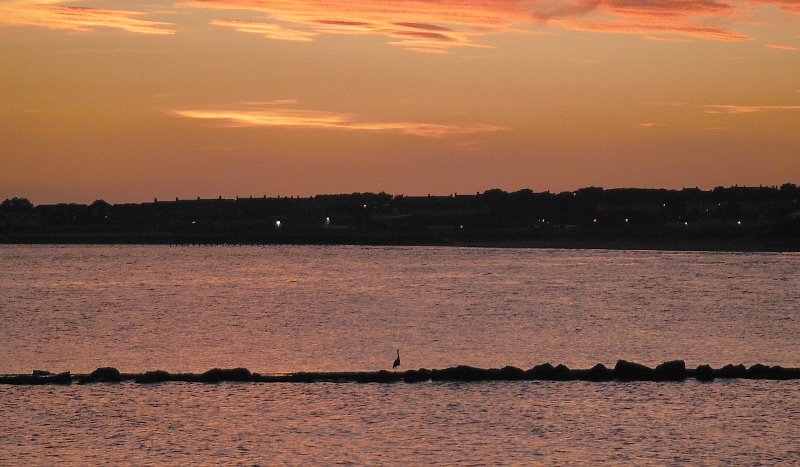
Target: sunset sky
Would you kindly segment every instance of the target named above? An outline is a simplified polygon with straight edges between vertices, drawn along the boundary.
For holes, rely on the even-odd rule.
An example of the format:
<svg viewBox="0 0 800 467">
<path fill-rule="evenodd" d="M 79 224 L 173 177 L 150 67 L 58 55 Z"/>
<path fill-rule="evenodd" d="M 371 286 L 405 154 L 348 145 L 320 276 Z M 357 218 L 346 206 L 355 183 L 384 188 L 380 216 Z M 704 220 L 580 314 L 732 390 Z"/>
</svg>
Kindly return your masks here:
<svg viewBox="0 0 800 467">
<path fill-rule="evenodd" d="M 666 188 L 800 184 L 800 0 L 392 0 L 267 1 L 263 0 L 0 0 L 0 199 L 25 196 L 35 204 L 104 200 L 114 203 L 202 197 L 285 196 L 384 191 L 396 195 L 472 193 L 493 189 L 561 192 L 588 186 Z"/>
</svg>

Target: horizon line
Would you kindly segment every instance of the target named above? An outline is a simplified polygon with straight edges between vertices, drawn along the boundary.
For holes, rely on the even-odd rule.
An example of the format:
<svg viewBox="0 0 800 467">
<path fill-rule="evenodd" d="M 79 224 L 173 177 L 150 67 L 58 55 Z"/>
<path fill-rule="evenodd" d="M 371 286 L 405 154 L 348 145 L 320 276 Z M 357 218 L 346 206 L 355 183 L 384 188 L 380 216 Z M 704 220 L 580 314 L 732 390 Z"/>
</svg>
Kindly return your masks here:
<svg viewBox="0 0 800 467">
<path fill-rule="evenodd" d="M 622 186 L 609 188 L 591 185 L 572 190 L 554 191 L 549 190 L 535 191 L 529 187 L 511 191 L 498 188 L 491 188 L 483 191 L 464 193 L 454 192 L 447 194 L 435 194 L 431 193 L 423 194 L 394 194 L 384 191 L 376 192 L 368 191 L 360 192 L 356 191 L 347 193 L 320 193 L 308 196 L 294 195 L 268 195 L 264 194 L 260 196 L 248 195 L 244 196 L 224 197 L 220 194 L 216 197 L 204 197 L 199 195 L 192 197 L 184 197 L 176 196 L 174 200 L 170 197 L 164 198 L 153 197 L 151 201 L 127 201 L 110 203 L 99 197 L 90 203 L 84 203 L 72 201 L 63 201 L 52 203 L 41 203 L 35 204 L 28 198 L 24 196 L 5 197 L 3 203 L 14 200 L 26 200 L 35 206 L 59 205 L 63 204 L 88 205 L 101 201 L 111 205 L 164 203 L 169 202 L 192 201 L 211 201 L 215 200 L 232 201 L 251 199 L 313 199 L 318 197 L 386 195 L 396 198 L 418 198 L 437 197 L 441 198 L 454 197 L 479 196 L 494 191 L 498 191 L 508 194 L 523 192 L 530 192 L 534 194 L 546 194 L 557 195 L 578 192 L 591 189 L 605 191 L 628 190 L 653 191 L 670 191 L 679 192 L 689 190 L 711 192 L 717 189 L 766 189 L 779 190 L 785 186 L 798 186 L 791 182 L 785 182 L 779 185 L 740 185 L 736 184 L 728 186 L 718 185 L 712 188 L 705 188 L 685 186 L 681 188 L 649 187 Z"/>
</svg>

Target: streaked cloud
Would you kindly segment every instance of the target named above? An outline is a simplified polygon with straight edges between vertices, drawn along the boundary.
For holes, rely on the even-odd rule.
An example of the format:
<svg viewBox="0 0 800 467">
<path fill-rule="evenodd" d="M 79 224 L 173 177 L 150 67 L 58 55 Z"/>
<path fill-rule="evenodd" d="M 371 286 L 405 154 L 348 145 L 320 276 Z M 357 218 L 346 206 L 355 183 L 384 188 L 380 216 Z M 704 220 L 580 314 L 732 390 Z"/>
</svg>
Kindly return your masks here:
<svg viewBox="0 0 800 467">
<path fill-rule="evenodd" d="M 300 31 L 283 27 L 277 24 L 263 23 L 249 21 L 235 20 L 212 20 L 209 24 L 229 27 L 239 32 L 251 33 L 261 35 L 268 39 L 292 41 L 312 41 L 314 36 L 320 35 L 319 33 Z"/>
<path fill-rule="evenodd" d="M 174 24 L 143 19 L 147 14 L 140 11 L 134 11 L 103 9 L 60 5 L 65 1 L 43 0 L 20 0 L 0 3 L 0 25 L 31 26 L 57 30 L 68 30 L 84 32 L 92 31 L 98 28 L 106 28 L 117 29 L 132 33 L 164 35 L 175 34 Z"/>
<path fill-rule="evenodd" d="M 684 38 L 680 38 L 672 36 L 660 35 L 648 35 L 644 37 L 649 40 L 667 42 L 688 42 L 692 39 Z"/>
<path fill-rule="evenodd" d="M 658 106 L 676 108 L 682 108 L 687 106 L 687 102 L 670 102 L 661 101 L 657 102 L 652 102 L 646 103 L 647 105 Z"/>
<path fill-rule="evenodd" d="M 782 44 L 766 44 L 765 46 L 772 49 L 790 51 L 795 51 L 800 50 L 800 48 L 794 46 Z"/>
<path fill-rule="evenodd" d="M 331 0 L 323 2 L 307 0 L 185 0 L 174 3 L 177 10 L 203 9 L 216 11 L 208 21 L 212 25 L 250 34 L 256 34 L 272 40 L 311 42 L 322 34 L 379 35 L 388 38 L 387 43 L 415 51 L 444 53 L 456 47 L 489 47 L 484 37 L 493 34 L 525 34 L 551 32 L 557 28 L 591 32 L 638 35 L 653 40 L 674 40 L 678 37 L 719 41 L 743 41 L 751 37 L 735 28 L 748 24 L 755 5 L 770 6 L 782 12 L 800 14 L 800 4 L 795 0 L 420 0 L 386 1 L 364 0 Z M 163 4 L 160 11 L 154 4 L 137 1 L 126 2 L 127 10 L 104 9 L 75 6 L 84 0 L 0 0 L 0 25 L 24 25 L 60 30 L 91 31 L 100 28 L 112 28 L 140 34 L 174 34 L 181 25 L 148 19 L 149 14 L 166 13 Z M 255 13 L 257 18 L 232 17 L 236 11 Z"/>
<path fill-rule="evenodd" d="M 452 47 L 476 47 L 475 38 L 490 33 L 510 29 L 513 23 L 530 23 L 531 13 L 521 2 L 440 1 L 422 0 L 382 2 L 362 0 L 336 0 L 328 2 L 298 1 L 220 0 L 189 0 L 178 5 L 183 7 L 222 10 L 245 10 L 257 12 L 264 16 L 266 21 L 262 25 L 243 32 L 256 32 L 257 28 L 289 30 L 307 39 L 320 34 L 383 35 L 393 39 L 390 44 L 421 51 L 434 52 L 443 52 Z M 229 26 L 234 25 L 225 20 L 212 23 Z M 285 39 L 282 35 L 272 37 L 266 34 L 268 38 Z"/>
<path fill-rule="evenodd" d="M 750 3 L 756 4 L 769 5 L 777 5 L 780 11 L 785 13 L 800 14 L 800 3 L 796 0 L 750 0 Z"/>
<path fill-rule="evenodd" d="M 397 133 L 423 137 L 436 138 L 509 130 L 509 128 L 495 125 L 477 124 L 462 125 L 408 122 L 380 122 L 364 120 L 357 115 L 316 110 L 264 106 L 242 105 L 237 107 L 225 108 L 204 108 L 171 110 L 170 114 L 185 118 L 214 121 L 219 127 L 271 127 L 308 128 L 328 130 L 382 132 Z"/>
<path fill-rule="evenodd" d="M 704 108 L 706 113 L 719 114 L 744 114 L 759 113 L 775 111 L 800 111 L 800 105 L 767 105 L 753 106 L 731 105 L 705 105 Z"/>
<path fill-rule="evenodd" d="M 677 22 L 669 22 L 659 23 L 650 21 L 591 22 L 587 21 L 555 20 L 556 23 L 568 29 L 592 32 L 598 32 L 641 35 L 652 38 L 651 33 L 656 32 L 664 34 L 673 34 L 709 40 L 733 42 L 738 41 L 751 40 L 749 36 L 738 33 L 730 29 L 717 27 L 685 24 Z M 663 35 L 659 40 L 664 40 Z"/>
<path fill-rule="evenodd" d="M 398 1 L 332 0 L 324 2 L 276 0 L 190 0 L 177 4 L 182 7 L 221 10 L 246 10 L 256 12 L 265 18 L 265 29 L 281 28 L 304 33 L 307 40 L 317 34 L 376 34 L 393 38 L 389 43 L 413 50 L 429 52 L 445 52 L 453 47 L 482 46 L 480 37 L 490 34 L 509 34 L 530 33 L 547 25 L 574 30 L 637 35 L 660 40 L 669 40 L 670 35 L 719 41 L 743 41 L 751 38 L 731 28 L 736 22 L 730 19 L 737 13 L 742 19 L 753 9 L 746 1 L 688 0 L 516 0 L 495 1 L 475 0 L 418 0 Z M 771 2 L 783 9 L 797 6 L 787 0 Z M 246 32 L 257 32 L 257 27 L 237 29 Z M 232 26 L 226 19 L 212 24 Z"/>
<path fill-rule="evenodd" d="M 605 9 L 628 16 L 649 17 L 667 17 L 674 18 L 690 16 L 722 16 L 729 15 L 734 9 L 733 5 L 712 0 L 605 0 L 603 4 Z"/>
<path fill-rule="evenodd" d="M 580 19 L 560 19 L 555 22 L 565 28 L 584 31 L 639 35 L 656 40 L 675 40 L 672 36 L 680 36 L 718 41 L 739 41 L 750 40 L 749 36 L 722 25 L 735 11 L 746 9 L 740 2 L 728 3 L 711 0 L 604 0 L 600 8 L 611 16 L 612 20 L 592 21 Z"/>
</svg>

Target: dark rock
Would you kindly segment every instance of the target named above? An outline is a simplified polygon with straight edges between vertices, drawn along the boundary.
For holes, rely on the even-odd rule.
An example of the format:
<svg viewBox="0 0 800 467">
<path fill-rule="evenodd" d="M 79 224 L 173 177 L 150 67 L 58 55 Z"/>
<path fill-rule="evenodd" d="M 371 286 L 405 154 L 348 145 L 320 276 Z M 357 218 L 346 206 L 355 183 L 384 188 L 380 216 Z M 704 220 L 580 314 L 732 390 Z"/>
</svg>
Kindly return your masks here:
<svg viewBox="0 0 800 467">
<path fill-rule="evenodd" d="M 655 374 L 654 370 L 644 365 L 619 359 L 613 371 L 614 371 L 615 378 L 621 381 L 650 381 L 654 380 Z"/>
<path fill-rule="evenodd" d="M 770 367 L 763 365 L 754 365 L 749 371 L 753 378 L 779 380 L 784 380 L 797 379 L 800 374 L 800 369 L 794 368 L 785 368 L 778 365 Z"/>
<path fill-rule="evenodd" d="M 770 369 L 768 379 L 782 380 L 787 379 L 788 374 L 785 368 L 778 366 L 772 366 Z"/>
<path fill-rule="evenodd" d="M 526 371 L 526 375 L 527 379 L 536 380 L 551 380 L 554 372 L 554 367 L 549 363 L 545 363 L 543 364 L 537 365 L 530 369 Z"/>
<path fill-rule="evenodd" d="M 0 376 L 0 383 L 4 384 L 15 385 L 33 385 L 44 384 L 44 378 L 36 376 L 30 375 L 10 375 L 6 376 Z"/>
<path fill-rule="evenodd" d="M 506 366 L 498 371 L 499 379 L 506 380 L 521 380 L 525 378 L 525 372 L 521 369 L 516 367 L 510 366 Z"/>
<path fill-rule="evenodd" d="M 71 384 L 72 380 L 70 372 L 61 373 L 57 375 L 46 371 L 34 370 L 32 374 L 14 375 L 10 375 L 0 376 L 0 384 L 25 385 L 65 384 Z"/>
<path fill-rule="evenodd" d="M 735 366 L 731 364 L 727 364 L 718 371 L 719 378 L 745 378 L 747 375 L 747 370 L 744 365 L 740 364 Z"/>
<path fill-rule="evenodd" d="M 253 372 L 251 376 L 253 382 L 262 383 L 288 382 L 289 382 L 289 375 L 285 374 L 262 374 Z"/>
<path fill-rule="evenodd" d="M 402 373 L 385 370 L 374 372 L 344 373 L 338 375 L 336 379 L 338 381 L 355 381 L 361 383 L 390 383 L 399 381 L 402 377 Z"/>
<path fill-rule="evenodd" d="M 675 360 L 659 364 L 655 369 L 655 379 L 659 381 L 683 381 L 686 377 L 686 370 L 685 361 L 681 360 Z"/>
<path fill-rule="evenodd" d="M 261 374 L 254 371 L 251 375 L 252 381 L 255 382 L 263 383 L 268 382 L 272 382 L 272 378 L 270 376 Z"/>
<path fill-rule="evenodd" d="M 190 373 L 170 373 L 170 381 L 175 382 L 200 382 L 201 375 Z"/>
<path fill-rule="evenodd" d="M 204 373 L 200 376 L 199 381 L 209 383 L 218 383 L 223 381 L 232 382 L 247 382 L 252 381 L 252 374 L 247 368 L 224 369 L 214 368 Z"/>
<path fill-rule="evenodd" d="M 112 367 L 103 367 L 97 369 L 88 375 L 88 382 L 120 382 L 122 379 L 121 373 L 116 368 Z"/>
<path fill-rule="evenodd" d="M 551 379 L 554 381 L 571 381 L 576 379 L 575 375 L 572 372 L 568 367 L 562 364 L 559 364 L 553 369 Z"/>
<path fill-rule="evenodd" d="M 771 368 L 772 372 L 772 378 L 779 380 L 789 380 L 800 379 L 800 368 L 786 368 L 779 366 L 774 366 Z"/>
<path fill-rule="evenodd" d="M 310 383 L 315 382 L 315 378 L 314 373 L 304 372 L 299 372 L 287 375 L 287 382 Z"/>
<path fill-rule="evenodd" d="M 460 366 L 439 370 L 432 370 L 431 375 L 431 379 L 435 381 L 474 381 L 485 380 L 488 373 L 486 370 L 464 365 L 458 365 Z"/>
<path fill-rule="evenodd" d="M 525 371 L 510 365 L 502 368 L 482 369 L 464 365 L 440 370 L 419 369 L 400 372 L 384 370 L 369 372 L 306 372 L 260 375 L 245 368 L 223 369 L 215 368 L 204 373 L 183 373 L 171 374 L 165 371 L 149 371 L 143 374 L 121 374 L 116 368 L 110 367 L 99 368 L 90 374 L 72 375 L 68 372 L 58 374 L 37 370 L 33 374 L 13 375 L 0 375 L 0 384 L 24 385 L 71 384 L 73 380 L 80 384 L 103 382 L 112 383 L 131 380 L 144 384 L 171 381 L 216 383 L 224 381 L 241 382 L 305 382 L 309 383 L 324 382 L 393 383 L 403 381 L 409 383 L 428 381 L 457 381 L 461 382 L 534 380 L 545 381 L 607 381 L 615 379 L 622 381 L 682 381 L 687 378 L 695 378 L 700 381 L 712 381 L 716 378 L 736 378 L 790 380 L 800 379 L 800 368 L 788 368 L 756 364 L 748 369 L 741 365 L 728 365 L 716 371 L 708 365 L 701 365 L 693 370 L 687 370 L 684 361 L 680 360 L 662 363 L 654 369 L 620 359 L 612 371 L 600 363 L 588 370 L 583 369 L 573 370 L 562 364 L 554 367 L 548 362 Z"/>
<path fill-rule="evenodd" d="M 770 367 L 762 364 L 755 364 L 748 369 L 747 374 L 747 378 L 758 379 L 764 379 L 769 377 L 771 371 Z"/>
<path fill-rule="evenodd" d="M 68 385 L 72 383 L 71 373 L 68 370 L 67 372 L 63 372 L 56 375 L 49 376 L 48 378 L 50 383 L 55 384 L 64 385 Z"/>
<path fill-rule="evenodd" d="M 703 382 L 708 382 L 713 381 L 715 377 L 714 374 L 714 370 L 708 365 L 701 365 L 696 368 L 694 373 L 697 380 Z"/>
<path fill-rule="evenodd" d="M 155 371 L 149 371 L 143 374 L 135 376 L 135 382 L 142 384 L 149 384 L 170 381 L 174 378 L 168 372 L 161 370 Z"/>
<path fill-rule="evenodd" d="M 431 379 L 431 370 L 425 369 L 416 370 L 410 370 L 406 372 L 403 376 L 403 381 L 407 383 L 412 383 L 423 382 L 427 381 Z"/>
<path fill-rule="evenodd" d="M 609 381 L 613 379 L 613 375 L 612 371 L 602 364 L 599 363 L 590 369 L 585 371 L 580 375 L 579 379 L 590 381 L 598 382 L 603 381 Z"/>
</svg>

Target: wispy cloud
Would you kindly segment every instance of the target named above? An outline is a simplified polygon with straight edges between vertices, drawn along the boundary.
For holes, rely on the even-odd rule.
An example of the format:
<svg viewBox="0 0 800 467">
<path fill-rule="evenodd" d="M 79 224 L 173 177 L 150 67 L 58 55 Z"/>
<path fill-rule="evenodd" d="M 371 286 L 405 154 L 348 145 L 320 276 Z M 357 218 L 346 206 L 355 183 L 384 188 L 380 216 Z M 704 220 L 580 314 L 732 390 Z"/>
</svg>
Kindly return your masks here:
<svg viewBox="0 0 800 467">
<path fill-rule="evenodd" d="M 777 5 L 782 12 L 796 14 L 800 14 L 800 3 L 796 0 L 750 0 L 750 3 L 756 4 Z"/>
<path fill-rule="evenodd" d="M 212 20 L 209 24 L 229 27 L 239 32 L 251 33 L 261 35 L 266 38 L 275 40 L 298 41 L 308 42 L 313 40 L 313 37 L 319 35 L 319 33 L 289 29 L 276 24 L 237 20 Z"/>
<path fill-rule="evenodd" d="M 775 111 L 800 111 L 800 105 L 768 105 L 754 106 L 732 105 L 704 105 L 705 113 L 718 114 L 747 114 L 768 112 Z"/>
<path fill-rule="evenodd" d="M 730 29 L 718 27 L 685 24 L 677 22 L 671 22 L 659 23 L 651 21 L 638 21 L 598 22 L 563 20 L 555 20 L 557 24 L 569 29 L 582 31 L 640 35 L 652 38 L 651 33 L 656 32 L 664 34 L 673 34 L 702 39 L 728 42 L 750 40 L 749 36 L 738 33 Z"/>
<path fill-rule="evenodd" d="M 660 101 L 656 102 L 649 102 L 645 104 L 647 105 L 665 107 L 679 108 L 683 108 L 687 106 L 687 102 L 671 102 Z"/>
<path fill-rule="evenodd" d="M 719 41 L 748 41 L 750 37 L 722 25 L 734 12 L 743 8 L 741 3 L 726 3 L 713 0 L 604 0 L 600 8 L 606 13 L 611 15 L 611 19 L 600 21 L 590 21 L 579 18 L 556 19 L 555 23 L 569 29 L 586 31 L 641 35 L 650 39 L 670 40 L 672 36 L 680 36 Z M 715 21 L 721 25 L 714 25 Z"/>
<path fill-rule="evenodd" d="M 734 9 L 733 5 L 712 0 L 606 0 L 602 3 L 606 9 L 627 16 L 647 17 L 676 18 L 690 16 L 728 16 Z"/>
<path fill-rule="evenodd" d="M 672 36 L 658 35 L 648 35 L 644 37 L 649 40 L 667 42 L 688 42 L 692 39 L 684 38 L 680 38 Z"/>
<path fill-rule="evenodd" d="M 791 51 L 795 51 L 800 50 L 800 48 L 793 46 L 789 45 L 775 44 L 765 44 L 766 47 L 778 50 Z"/>
<path fill-rule="evenodd" d="M 462 125 L 407 122 L 384 122 L 364 120 L 357 115 L 316 110 L 266 106 L 256 106 L 244 104 L 236 107 L 220 108 L 177 109 L 169 112 L 174 115 L 185 118 L 215 121 L 219 127 L 269 127 L 310 128 L 328 130 L 383 132 L 398 133 L 423 137 L 436 138 L 509 130 L 509 128 L 495 125 L 477 124 Z"/>
<path fill-rule="evenodd" d="M 310 42 L 323 34 L 379 35 L 388 38 L 387 43 L 415 51 L 445 53 L 457 47 L 489 47 L 484 37 L 491 34 L 526 34 L 559 28 L 602 33 L 630 34 L 658 40 L 673 40 L 677 37 L 722 41 L 743 41 L 751 37 L 735 28 L 749 23 L 755 4 L 771 6 L 781 12 L 800 14 L 800 3 L 796 0 L 450 0 L 327 0 L 323 2 L 308 0 L 177 0 L 171 12 L 203 9 L 215 11 L 208 23 L 240 32 L 259 35 L 272 40 Z M 163 13 L 156 5 L 138 0 L 127 1 L 128 11 L 74 6 L 84 0 L 0 0 L 0 25 L 34 26 L 60 30 L 91 31 L 100 28 L 111 28 L 139 34 L 174 34 L 181 25 L 148 19 L 149 14 Z M 235 11 L 256 13 L 256 18 L 231 17 Z"/>
<path fill-rule="evenodd" d="M 178 5 L 183 7 L 222 10 L 245 10 L 259 12 L 268 21 L 252 29 L 237 29 L 244 32 L 257 32 L 258 28 L 286 30 L 294 32 L 307 40 L 319 34 L 377 34 L 396 39 L 389 43 L 410 49 L 444 52 L 453 47 L 476 47 L 475 38 L 491 32 L 499 32 L 512 27 L 513 23 L 530 22 L 531 14 L 520 1 L 488 2 L 476 0 L 458 1 L 443 1 L 421 0 L 382 2 L 363 0 L 335 0 L 323 2 L 308 1 L 210 0 L 189 0 Z M 234 24 L 224 20 L 212 24 L 230 26 Z M 286 39 L 283 35 L 264 35 L 273 39 Z"/>
<path fill-rule="evenodd" d="M 276 0 L 187 0 L 177 5 L 181 7 L 221 10 L 249 10 L 263 15 L 270 27 L 287 28 L 292 31 L 302 31 L 307 39 L 319 34 L 376 34 L 396 38 L 389 43 L 410 49 L 431 52 L 445 52 L 453 47 L 481 46 L 481 36 L 502 33 L 518 34 L 548 25 L 583 31 L 639 35 L 666 41 L 670 35 L 721 41 L 743 41 L 751 37 L 732 29 L 729 25 L 734 14 L 747 15 L 752 9 L 745 0 L 720 1 L 716 0 L 515 0 L 494 1 L 478 0 L 407 0 L 403 1 L 329 0 L 325 2 Z M 755 0 L 777 4 L 782 10 L 796 6 L 793 0 Z M 233 26 L 225 20 L 213 24 Z M 238 29 L 247 33 L 257 30 Z"/>
<path fill-rule="evenodd" d="M 32 26 L 58 30 L 68 30 L 85 32 L 94 30 L 98 28 L 109 28 L 123 30 L 131 33 L 165 35 L 174 34 L 173 24 L 142 19 L 147 14 L 139 11 L 114 10 L 60 5 L 64 1 L 50 0 L 19 0 L 0 3 L 0 25 Z"/>
</svg>

